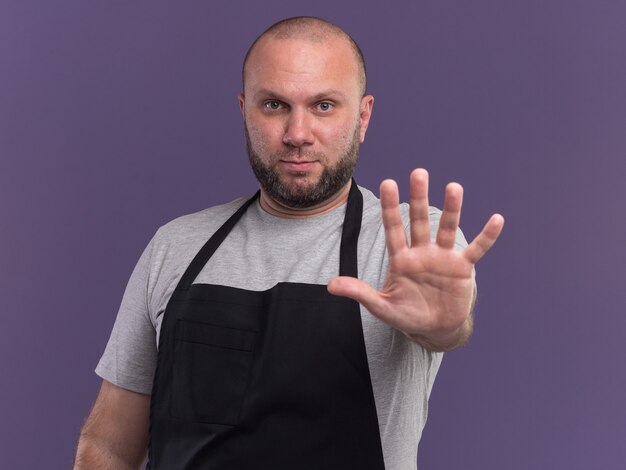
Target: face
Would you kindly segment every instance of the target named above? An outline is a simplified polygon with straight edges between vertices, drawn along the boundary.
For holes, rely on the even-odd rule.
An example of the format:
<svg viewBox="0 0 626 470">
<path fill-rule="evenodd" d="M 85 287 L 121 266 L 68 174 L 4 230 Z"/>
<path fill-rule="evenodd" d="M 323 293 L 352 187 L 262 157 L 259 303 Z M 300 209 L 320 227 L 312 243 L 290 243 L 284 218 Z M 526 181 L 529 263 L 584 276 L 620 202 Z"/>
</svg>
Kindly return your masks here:
<svg viewBox="0 0 626 470">
<path fill-rule="evenodd" d="M 361 97 L 358 64 L 347 41 L 342 38 L 330 38 L 323 42 L 313 42 L 291 39 L 279 40 L 264 38 L 259 42 L 248 60 L 244 93 L 238 98 L 243 113 L 248 153 L 253 170 L 265 194 L 280 204 L 292 208 L 304 208 L 318 206 L 342 190 L 350 181 L 358 155 L 359 145 L 364 139 L 372 109 L 373 100 L 371 96 Z"/>
</svg>

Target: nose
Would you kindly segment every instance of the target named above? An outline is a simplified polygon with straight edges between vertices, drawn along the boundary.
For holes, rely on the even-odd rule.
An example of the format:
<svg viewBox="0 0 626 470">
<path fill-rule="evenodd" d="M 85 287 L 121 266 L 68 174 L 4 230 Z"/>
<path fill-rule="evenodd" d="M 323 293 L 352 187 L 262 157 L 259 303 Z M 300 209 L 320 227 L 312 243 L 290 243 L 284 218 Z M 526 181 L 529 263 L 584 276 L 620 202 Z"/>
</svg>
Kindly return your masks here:
<svg viewBox="0 0 626 470">
<path fill-rule="evenodd" d="M 304 109 L 292 108 L 287 121 L 285 131 L 283 138 L 283 143 L 289 146 L 296 147 L 300 147 L 313 144 L 314 139 L 312 131 L 312 125 L 311 118 Z"/>
</svg>

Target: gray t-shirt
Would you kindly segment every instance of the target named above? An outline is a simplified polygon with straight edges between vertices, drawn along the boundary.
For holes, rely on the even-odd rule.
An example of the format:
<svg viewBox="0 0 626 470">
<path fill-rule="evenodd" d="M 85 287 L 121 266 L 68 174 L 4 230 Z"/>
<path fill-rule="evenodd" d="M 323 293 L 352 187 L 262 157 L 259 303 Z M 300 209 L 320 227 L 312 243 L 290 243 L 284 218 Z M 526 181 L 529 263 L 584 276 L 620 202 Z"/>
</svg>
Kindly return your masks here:
<svg viewBox="0 0 626 470">
<path fill-rule="evenodd" d="M 202 246 L 245 200 L 238 199 L 229 203 L 177 218 L 159 229 L 142 254 L 129 280 L 111 336 L 95 372 L 101 377 L 123 388 L 142 393 L 150 394 L 156 363 L 159 331 L 167 303 L 185 269 Z M 223 285 L 251 290 L 267 290 L 282 281 L 325 285 L 339 271 L 339 249 L 346 204 L 331 212 L 306 219 L 292 219 L 276 217 L 264 211 L 257 202 L 249 208 L 205 266 L 194 282 Z M 443 355 L 427 351 L 361 307 L 363 331 L 379 422 L 385 465 L 387 470 L 415 470 L 417 448 L 427 416 L 428 398 Z M 387 255 L 379 200 L 368 189 L 360 188 L 364 199 L 363 218 L 358 247 L 359 278 L 379 289 L 383 286 L 387 269 Z M 435 237 L 441 211 L 431 207 L 431 239 Z M 461 250 L 468 244 L 458 230 L 456 247 Z M 402 204 L 401 208 L 406 227 L 408 227 L 408 205 Z"/>
</svg>

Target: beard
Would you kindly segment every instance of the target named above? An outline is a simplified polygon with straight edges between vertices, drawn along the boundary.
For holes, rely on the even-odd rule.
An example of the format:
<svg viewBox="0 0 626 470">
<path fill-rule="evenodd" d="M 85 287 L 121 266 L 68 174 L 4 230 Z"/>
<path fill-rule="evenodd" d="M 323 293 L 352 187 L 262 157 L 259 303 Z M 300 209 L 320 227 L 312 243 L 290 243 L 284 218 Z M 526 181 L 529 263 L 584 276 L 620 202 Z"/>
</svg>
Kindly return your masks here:
<svg viewBox="0 0 626 470">
<path fill-rule="evenodd" d="M 279 172 L 275 168 L 280 160 L 288 159 L 296 153 L 302 158 L 317 160 L 323 164 L 328 159 L 324 153 L 314 152 L 303 152 L 297 148 L 274 152 L 269 155 L 269 164 L 265 163 L 254 148 L 251 141 L 247 125 L 244 124 L 247 149 L 250 163 L 253 171 L 261 187 L 268 196 L 282 205 L 291 208 L 303 209 L 315 206 L 329 199 L 337 193 L 350 181 L 357 162 L 360 144 L 360 126 L 357 125 L 348 147 L 343 152 L 334 166 L 325 166 L 317 182 L 306 184 L 296 184 L 290 185 L 281 179 Z M 306 171 L 292 173 L 295 177 L 304 179 L 309 175 Z"/>
</svg>

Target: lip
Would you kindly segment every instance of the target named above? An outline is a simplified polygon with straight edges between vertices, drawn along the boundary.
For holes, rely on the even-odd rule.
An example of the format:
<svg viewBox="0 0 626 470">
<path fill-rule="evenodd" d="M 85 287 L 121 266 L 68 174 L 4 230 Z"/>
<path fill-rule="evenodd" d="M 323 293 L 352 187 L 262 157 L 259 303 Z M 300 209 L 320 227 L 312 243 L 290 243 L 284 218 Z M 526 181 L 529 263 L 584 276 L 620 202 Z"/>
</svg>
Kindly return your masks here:
<svg viewBox="0 0 626 470">
<path fill-rule="evenodd" d="M 283 167 L 289 170 L 296 171 L 307 171 L 313 168 L 317 161 L 293 161 L 281 160 L 280 162 Z"/>
</svg>

